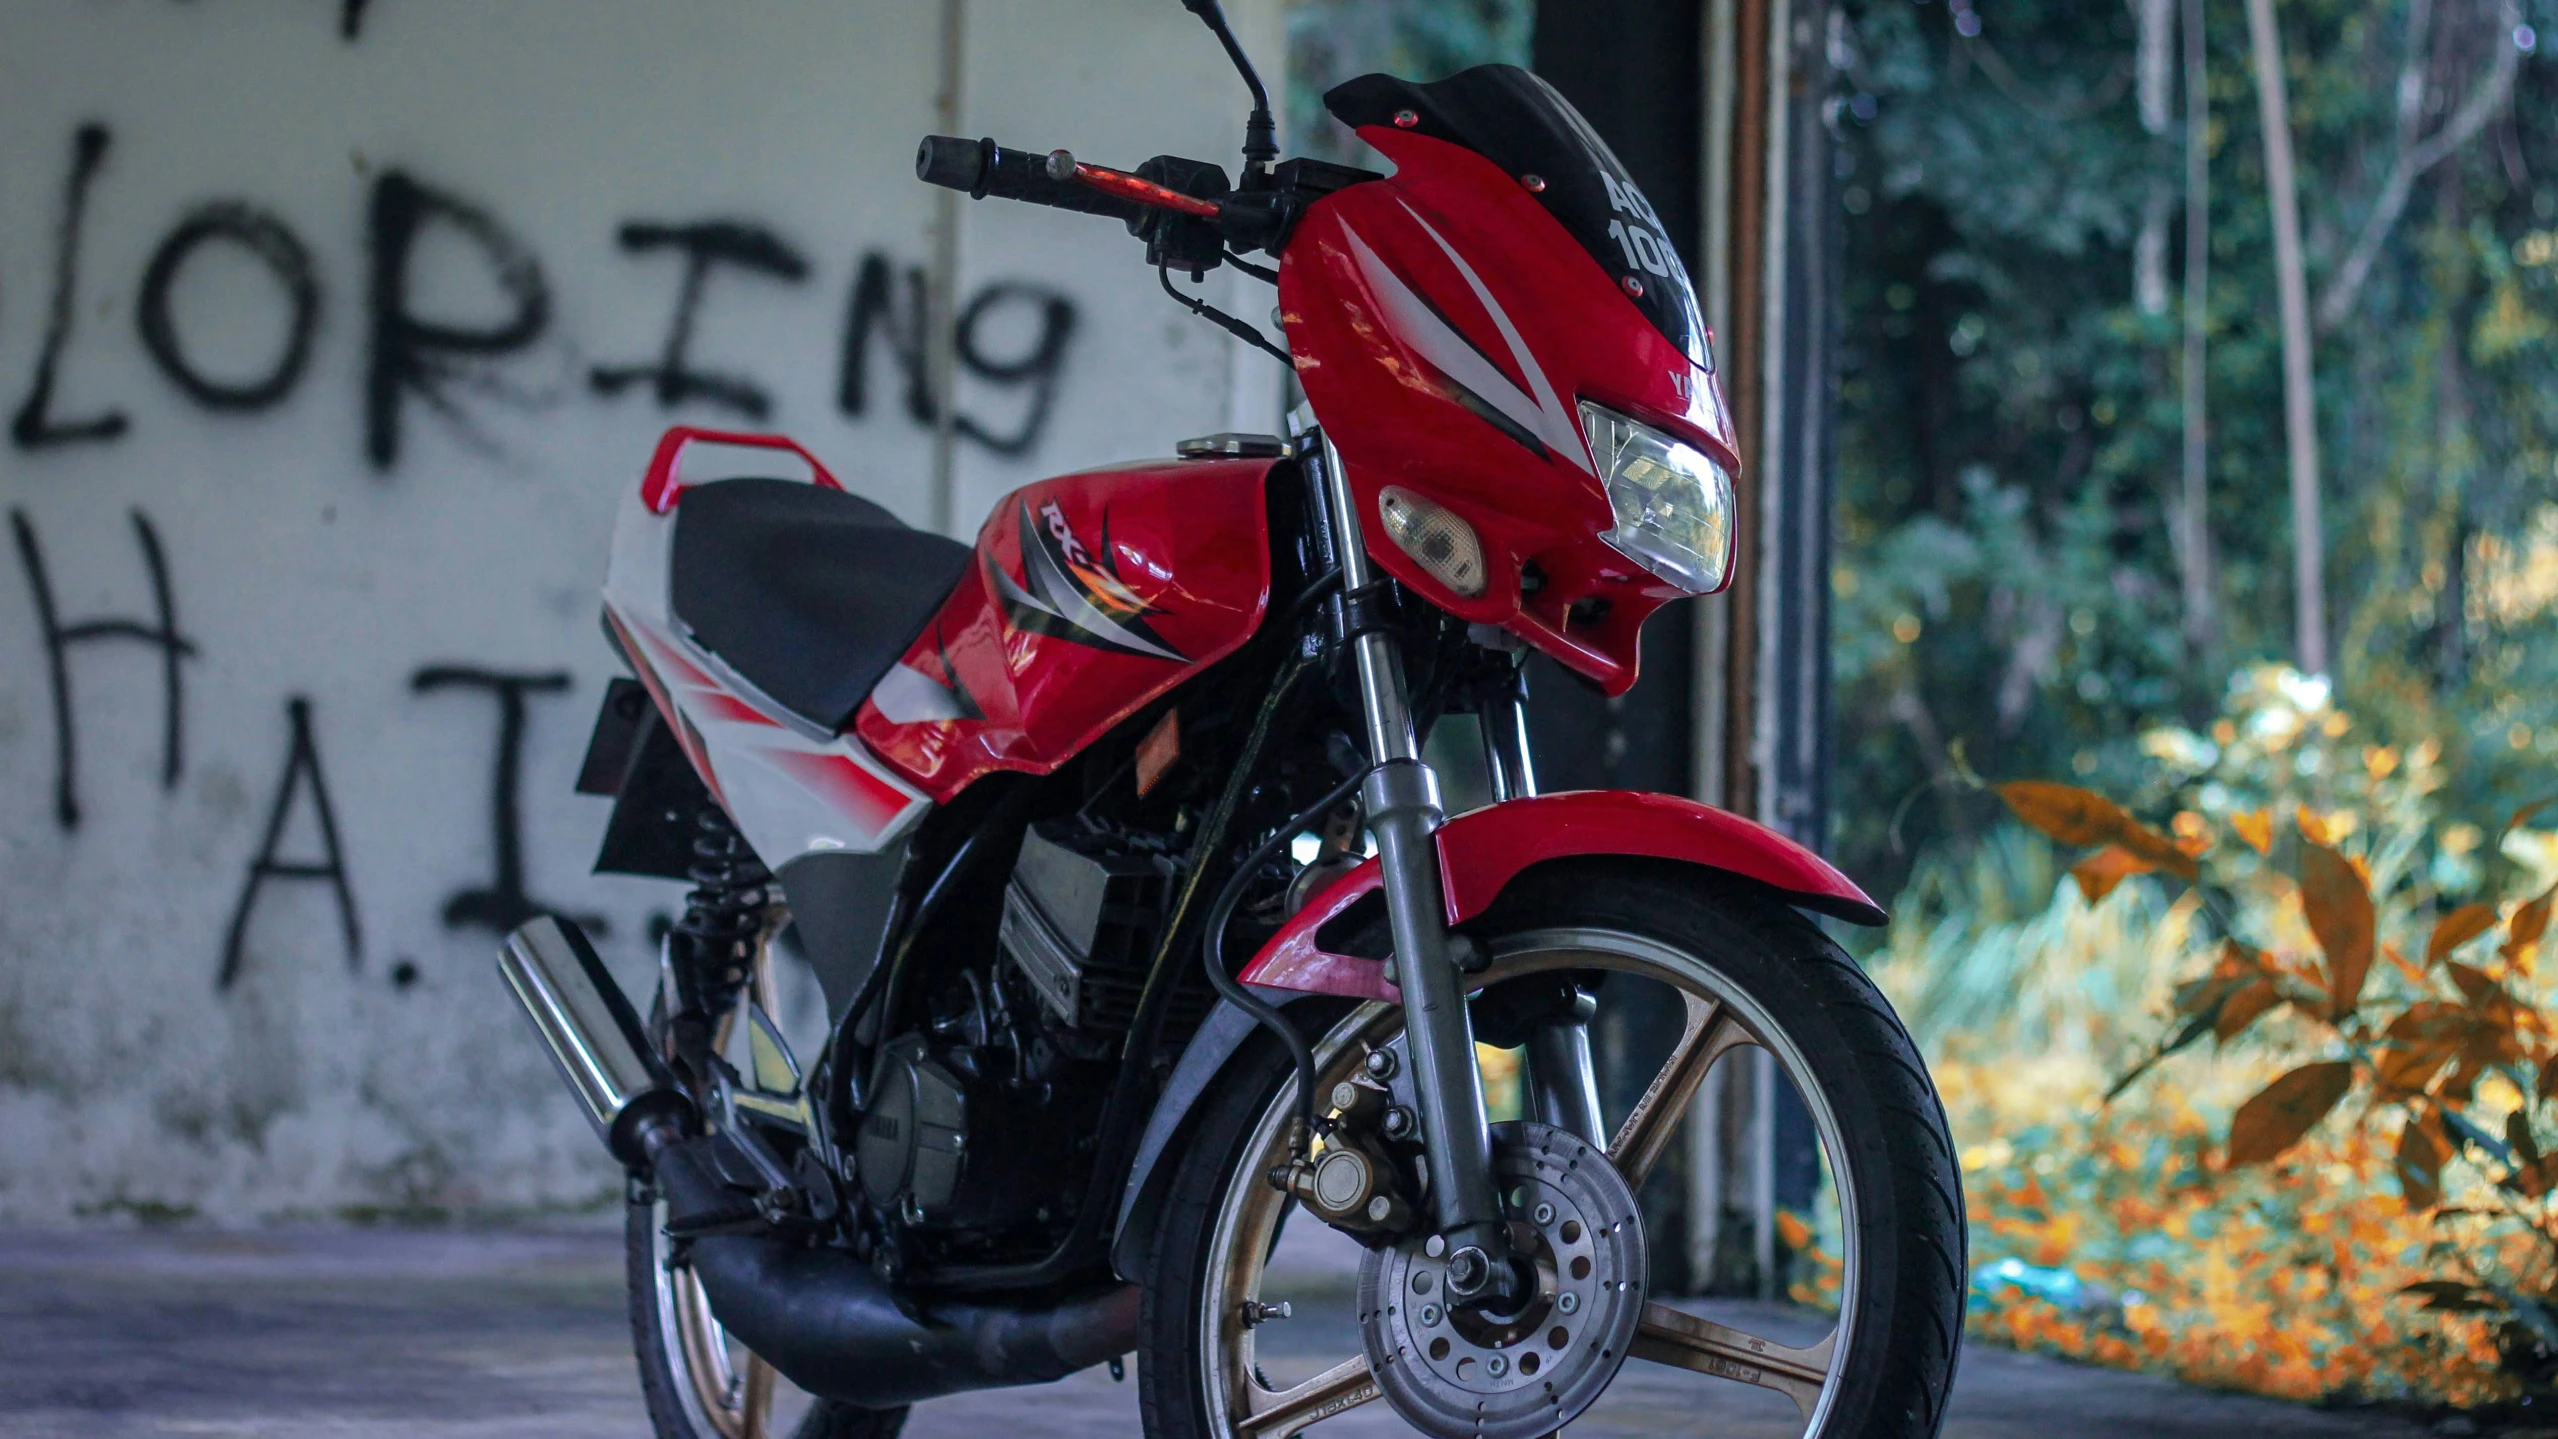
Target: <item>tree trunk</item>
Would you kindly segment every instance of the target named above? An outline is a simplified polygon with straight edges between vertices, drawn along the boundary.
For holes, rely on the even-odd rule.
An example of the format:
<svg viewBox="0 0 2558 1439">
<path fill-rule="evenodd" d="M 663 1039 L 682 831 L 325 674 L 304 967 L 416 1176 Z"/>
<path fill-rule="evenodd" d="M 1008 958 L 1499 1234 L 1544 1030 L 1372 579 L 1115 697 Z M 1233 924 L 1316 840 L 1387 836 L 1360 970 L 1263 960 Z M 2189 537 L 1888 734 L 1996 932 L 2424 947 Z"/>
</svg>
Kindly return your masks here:
<svg viewBox="0 0 2558 1439">
<path fill-rule="evenodd" d="M 2183 81 L 2185 89 L 2185 247 L 2183 280 L 2181 581 L 2185 648 L 2192 663 L 2209 663 L 2217 644 L 2217 621 L 2210 538 L 2206 392 L 2209 252 L 2209 106 L 2203 0 L 2183 0 Z"/>
<path fill-rule="evenodd" d="M 2139 117 L 2144 131 L 2152 137 L 2164 137 L 2169 127 L 2172 71 L 2170 49 L 2177 0 L 2133 0 L 2137 25 L 2136 79 Z M 2164 179 L 2152 178 L 2144 199 L 2141 227 L 2135 239 L 2133 289 L 2136 306 L 2145 315 L 2163 315 L 2167 308 L 2167 226 L 2172 197 Z"/>
<path fill-rule="evenodd" d="M 2247 10 L 2260 109 L 2272 220 L 2283 361 L 2284 406 L 2294 547 L 2296 664 L 2304 673 L 2321 676 L 2329 671 L 2323 580 L 2323 538 L 2309 314 L 2281 42 L 2271 0 L 2248 0 Z"/>
</svg>

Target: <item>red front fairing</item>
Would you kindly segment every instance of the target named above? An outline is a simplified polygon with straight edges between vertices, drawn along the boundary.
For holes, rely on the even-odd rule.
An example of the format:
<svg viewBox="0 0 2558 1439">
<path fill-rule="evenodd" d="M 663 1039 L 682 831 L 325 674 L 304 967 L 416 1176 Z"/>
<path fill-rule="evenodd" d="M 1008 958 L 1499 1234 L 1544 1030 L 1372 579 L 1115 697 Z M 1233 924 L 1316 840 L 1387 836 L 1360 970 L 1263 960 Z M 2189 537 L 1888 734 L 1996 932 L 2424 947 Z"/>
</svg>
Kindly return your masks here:
<svg viewBox="0 0 2558 1439">
<path fill-rule="evenodd" d="M 1281 266 L 1281 307 L 1301 384 L 1341 459 L 1381 566 L 1461 619 L 1501 625 L 1616 694 L 1636 679 L 1640 624 L 1658 605 L 1683 594 L 1600 540 L 1613 518 L 1575 410 L 1583 398 L 1678 434 L 1737 473 L 1731 422 L 1713 374 L 1667 340 L 1523 185 L 1485 157 L 1447 141 L 1374 125 L 1358 133 L 1397 165 L 1391 178 L 1348 187 L 1317 202 L 1292 236 Z M 1491 579 L 1478 598 L 1456 596 L 1378 533 L 1377 493 L 1392 483 L 1460 513 L 1483 538 Z M 1543 580 L 1523 596 L 1520 578 L 1529 565 Z"/>
<path fill-rule="evenodd" d="M 939 803 L 991 770 L 1048 773 L 1150 701 L 1235 650 L 1258 628 L 1269 600 L 1270 556 L 1265 485 L 1272 460 L 1192 460 L 1133 464 L 1039 482 L 1008 495 L 980 528 L 976 564 L 855 719 L 854 731 L 873 753 Z"/>
</svg>

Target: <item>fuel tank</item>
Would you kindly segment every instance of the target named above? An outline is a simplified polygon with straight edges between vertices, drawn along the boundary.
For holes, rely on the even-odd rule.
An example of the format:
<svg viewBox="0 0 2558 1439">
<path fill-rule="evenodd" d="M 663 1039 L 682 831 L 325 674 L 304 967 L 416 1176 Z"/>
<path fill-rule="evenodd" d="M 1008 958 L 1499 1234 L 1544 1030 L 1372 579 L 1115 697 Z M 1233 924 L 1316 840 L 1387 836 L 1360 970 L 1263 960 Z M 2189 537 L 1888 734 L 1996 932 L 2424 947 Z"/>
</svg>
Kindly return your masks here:
<svg viewBox="0 0 2558 1439">
<path fill-rule="evenodd" d="M 1123 465 L 1036 482 L 1007 496 L 987 518 L 975 542 L 975 565 L 858 711 L 852 730 L 871 754 L 935 802 L 945 802 L 979 777 L 999 769 L 1046 774 L 1154 699 L 1231 653 L 1257 630 L 1267 609 L 1272 576 L 1266 487 L 1276 459 L 1189 459 Z"/>
</svg>

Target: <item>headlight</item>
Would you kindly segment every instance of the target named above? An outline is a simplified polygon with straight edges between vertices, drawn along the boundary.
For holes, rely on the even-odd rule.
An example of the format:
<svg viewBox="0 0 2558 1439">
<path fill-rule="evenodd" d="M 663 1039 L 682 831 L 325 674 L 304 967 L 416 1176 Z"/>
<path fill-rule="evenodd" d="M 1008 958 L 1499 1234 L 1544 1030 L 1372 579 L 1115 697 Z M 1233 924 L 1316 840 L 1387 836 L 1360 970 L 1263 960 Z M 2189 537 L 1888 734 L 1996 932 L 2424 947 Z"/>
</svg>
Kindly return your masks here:
<svg viewBox="0 0 2558 1439">
<path fill-rule="evenodd" d="M 1584 400 L 1578 410 L 1592 445 L 1616 522 L 1601 538 L 1655 575 L 1692 593 L 1712 592 L 1729 577 L 1733 554 L 1732 515 L 1734 500 L 1731 478 L 1707 454 L 1665 433 Z"/>
<path fill-rule="evenodd" d="M 1426 571 L 1460 597 L 1472 599 L 1485 591 L 1487 576 L 1482 546 L 1476 532 L 1466 521 L 1448 509 L 1401 487 L 1387 486 L 1379 492 L 1379 515 L 1391 540 Z"/>
</svg>

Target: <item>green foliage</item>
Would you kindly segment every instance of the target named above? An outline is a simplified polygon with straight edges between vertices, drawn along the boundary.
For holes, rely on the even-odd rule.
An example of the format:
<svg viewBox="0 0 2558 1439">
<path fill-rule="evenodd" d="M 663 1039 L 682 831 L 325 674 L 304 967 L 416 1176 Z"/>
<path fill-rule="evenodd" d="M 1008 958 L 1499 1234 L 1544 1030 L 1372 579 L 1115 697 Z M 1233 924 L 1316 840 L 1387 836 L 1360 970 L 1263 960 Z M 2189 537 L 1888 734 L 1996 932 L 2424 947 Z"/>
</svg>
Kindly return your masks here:
<svg viewBox="0 0 2558 1439">
<path fill-rule="evenodd" d="M 1321 95 L 1333 86 L 1364 73 L 1382 72 L 1417 81 L 1431 81 L 1484 62 L 1529 65 L 1535 0 L 1290 0 L 1287 12 L 1289 56 L 1286 108 L 1290 151 L 1347 163 L 1374 163 L 1370 151 L 1324 111 Z"/>
<path fill-rule="evenodd" d="M 1851 869 L 1897 881 L 1930 845 L 1972 846 L 1987 832 L 1978 812 L 1946 799 L 1943 780 L 1990 753 L 2002 773 L 2064 774 L 2119 791 L 2142 773 L 2134 736 L 2162 722 L 2206 715 L 2232 666 L 2290 654 L 2291 560 L 2267 201 L 2242 0 L 2206 0 L 2210 117 L 2209 468 L 2219 643 L 2207 654 L 2185 651 L 2174 520 L 2180 487 L 2179 314 L 2143 314 L 2132 298 L 2132 244 L 2153 186 L 2181 194 L 2183 135 L 2144 132 L 2131 91 L 2135 36 L 2127 7 L 2019 0 L 1980 9 L 1862 0 L 1849 4 L 1840 116 L 1845 234 L 1835 673 L 1842 794 L 1838 847 Z M 2558 736 L 2558 369 L 2558 70 L 2536 55 L 2521 60 L 2512 100 L 2474 141 L 2417 181 L 2346 321 L 2316 346 L 2337 680 L 2385 740 L 2440 734 L 2451 785 L 2468 802 L 2539 782 Z M 2394 104 L 2408 37 L 2408 0 L 2290 0 L 2281 7 L 2313 298 L 2334 279 L 2399 152 Z M 2513 40 L 2491 5 L 2435 6 L 2419 134 L 2436 131 Z M 2558 5 L 2536 0 L 2524 18 L 2558 37 Z M 1978 16 L 1978 36 L 1956 33 L 1957 10 Z M 1937 801 L 1902 804 L 1934 779 Z"/>
</svg>

